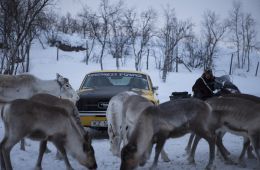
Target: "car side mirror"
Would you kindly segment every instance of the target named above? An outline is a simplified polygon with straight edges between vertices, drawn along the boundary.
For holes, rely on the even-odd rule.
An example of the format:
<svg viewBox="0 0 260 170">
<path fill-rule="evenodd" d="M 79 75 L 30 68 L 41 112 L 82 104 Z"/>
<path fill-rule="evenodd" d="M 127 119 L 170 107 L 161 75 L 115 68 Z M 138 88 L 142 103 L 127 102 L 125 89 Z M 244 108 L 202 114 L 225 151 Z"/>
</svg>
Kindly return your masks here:
<svg viewBox="0 0 260 170">
<path fill-rule="evenodd" d="M 160 88 L 157 86 L 153 86 L 152 89 L 154 91 L 158 90 Z"/>
</svg>

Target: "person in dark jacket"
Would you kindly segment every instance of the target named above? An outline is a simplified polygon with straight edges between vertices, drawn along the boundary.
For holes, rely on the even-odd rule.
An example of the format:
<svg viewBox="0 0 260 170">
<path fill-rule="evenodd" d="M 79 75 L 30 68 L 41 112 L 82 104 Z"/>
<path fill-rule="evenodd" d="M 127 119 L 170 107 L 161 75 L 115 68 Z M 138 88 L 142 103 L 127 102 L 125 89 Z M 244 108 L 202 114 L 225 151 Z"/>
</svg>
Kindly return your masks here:
<svg viewBox="0 0 260 170">
<path fill-rule="evenodd" d="M 195 83 L 192 88 L 193 93 L 193 97 L 198 98 L 202 100 L 205 100 L 209 98 L 214 96 L 214 92 L 212 92 L 216 89 L 214 87 L 215 81 L 215 77 L 214 77 L 211 69 L 205 69 L 201 77 L 197 79 Z M 195 135 L 194 133 L 191 133 L 188 144 L 186 147 L 186 150 L 189 151 L 190 151 Z"/>
<path fill-rule="evenodd" d="M 214 77 L 211 69 L 205 69 L 201 77 L 197 79 L 195 83 L 192 88 L 193 94 L 194 92 L 194 97 L 204 100 L 205 100 L 213 96 L 214 94 L 214 85 L 215 77 Z"/>
</svg>

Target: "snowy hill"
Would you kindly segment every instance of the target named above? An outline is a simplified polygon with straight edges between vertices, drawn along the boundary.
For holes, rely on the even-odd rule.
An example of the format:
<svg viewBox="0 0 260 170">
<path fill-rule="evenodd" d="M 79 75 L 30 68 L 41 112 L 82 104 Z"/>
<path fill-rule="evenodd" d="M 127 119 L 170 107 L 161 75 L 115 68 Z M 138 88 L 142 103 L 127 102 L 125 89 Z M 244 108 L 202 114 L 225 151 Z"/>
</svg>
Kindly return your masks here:
<svg viewBox="0 0 260 170">
<path fill-rule="evenodd" d="M 59 61 L 56 61 L 56 47 L 48 47 L 44 50 L 37 42 L 32 49 L 31 68 L 30 73 L 31 73 L 42 79 L 54 79 L 56 74 L 59 73 L 64 76 L 67 77 L 74 88 L 78 89 L 82 80 L 86 73 L 96 70 L 99 70 L 100 65 L 92 62 L 88 65 L 83 62 L 84 52 L 64 52 L 60 51 L 60 57 Z M 165 163 L 160 160 L 158 166 L 159 169 L 169 170 L 176 169 L 195 169 L 203 169 L 208 161 L 208 146 L 205 141 L 200 142 L 195 159 L 197 163 L 196 165 L 189 165 L 184 150 L 188 140 L 188 135 L 181 138 L 168 140 L 165 147 L 171 161 L 170 163 Z M 149 70 L 142 70 L 150 75 L 155 86 L 159 86 L 158 97 L 161 102 L 169 100 L 169 95 L 174 91 L 187 91 L 191 93 L 191 88 L 196 79 L 200 76 L 202 72 L 200 69 L 190 73 L 182 67 L 180 73 L 170 73 L 167 78 L 167 82 L 165 84 L 161 81 L 159 71 L 155 69 L 152 63 Z M 101 133 L 97 133 L 94 135 L 99 137 L 94 139 L 92 143 L 95 150 L 95 153 L 98 165 L 98 169 L 102 170 L 106 169 L 109 170 L 119 169 L 120 163 L 120 159 L 113 156 L 109 149 L 109 143 L 105 135 Z M 30 146 L 27 146 L 27 151 L 21 151 L 17 144 L 11 153 L 12 162 L 15 169 L 19 170 L 33 169 L 34 165 L 35 165 L 38 152 L 38 142 L 35 142 L 27 140 Z M 232 77 L 233 82 L 239 87 L 242 92 L 248 93 L 260 96 L 260 77 L 255 77 L 251 75 L 239 76 L 237 75 Z M 231 153 L 231 157 L 235 160 L 237 159 L 242 148 L 243 138 L 227 134 L 224 139 L 224 143 Z M 44 156 L 43 165 L 43 169 L 54 170 L 65 169 L 65 166 L 63 162 L 55 159 L 55 150 L 54 146 L 49 144 L 52 152 Z M 215 164 L 217 169 L 226 170 L 239 169 L 244 170 L 251 169 L 256 166 L 256 160 L 246 160 L 249 168 L 240 168 L 235 165 L 225 165 L 222 160 L 216 157 Z M 115 61 L 109 57 L 105 57 L 104 62 L 104 69 L 115 69 Z M 70 160 L 74 169 L 85 169 L 74 160 L 74 159 L 70 158 Z M 134 65 L 133 61 L 129 59 L 127 66 L 121 68 L 123 69 L 133 69 Z M 153 153 L 151 158 L 144 167 L 139 169 L 148 169 L 152 163 Z M 0 136 L 3 137 L 3 125 L 1 121 L 0 126 Z M 224 73 L 222 71 L 216 71 L 217 76 Z M 227 64 L 224 60 L 223 65 Z M 224 72 L 229 72 L 226 69 Z"/>
<path fill-rule="evenodd" d="M 59 55 L 60 60 L 56 61 L 56 47 L 49 47 L 46 49 L 42 49 L 41 45 L 35 44 L 32 50 L 31 68 L 30 72 L 35 75 L 43 79 L 53 79 L 57 72 L 69 78 L 70 82 L 74 88 L 74 89 L 78 89 L 82 80 L 86 73 L 100 69 L 100 65 L 98 63 L 92 62 L 87 66 L 83 61 L 85 53 L 84 51 L 80 52 L 64 52 L 60 50 Z M 179 73 L 169 73 L 166 83 L 163 83 L 160 78 L 160 74 L 159 70 L 155 69 L 155 65 L 153 59 L 150 63 L 150 69 L 148 70 L 143 69 L 142 71 L 148 73 L 151 77 L 154 85 L 159 87 L 158 93 L 160 101 L 166 101 L 170 98 L 168 98 L 172 91 L 187 91 L 191 93 L 191 88 L 197 78 L 201 76 L 203 70 L 195 70 L 191 73 L 183 67 L 180 66 L 180 70 Z M 231 79 L 235 85 L 237 85 L 242 92 L 260 96 L 260 90 L 259 86 L 260 82 L 260 74 L 256 78 L 251 71 L 250 73 L 246 73 L 234 75 L 231 76 Z M 217 60 L 217 66 L 214 72 L 216 76 L 220 76 L 228 73 L 229 67 L 230 57 L 223 57 Z M 104 57 L 104 69 L 116 69 L 115 59 L 113 59 L 110 55 Z M 127 59 L 127 65 L 121 67 L 121 69 L 130 70 L 134 70 L 134 63 L 133 59 Z"/>
</svg>

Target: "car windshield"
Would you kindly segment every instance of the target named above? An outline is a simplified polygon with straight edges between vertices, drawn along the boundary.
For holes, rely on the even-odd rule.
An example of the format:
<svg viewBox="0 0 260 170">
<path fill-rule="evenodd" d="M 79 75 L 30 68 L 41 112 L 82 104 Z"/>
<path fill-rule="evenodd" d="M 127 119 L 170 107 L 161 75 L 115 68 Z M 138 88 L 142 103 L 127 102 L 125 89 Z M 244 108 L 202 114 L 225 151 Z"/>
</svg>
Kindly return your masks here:
<svg viewBox="0 0 260 170">
<path fill-rule="evenodd" d="M 102 72 L 100 73 L 94 73 L 88 74 L 82 86 L 82 88 L 94 88 L 112 86 L 124 86 L 132 88 L 142 89 L 149 90 L 148 82 L 147 80 L 147 76 L 143 74 L 135 73 L 115 72 Z"/>
</svg>

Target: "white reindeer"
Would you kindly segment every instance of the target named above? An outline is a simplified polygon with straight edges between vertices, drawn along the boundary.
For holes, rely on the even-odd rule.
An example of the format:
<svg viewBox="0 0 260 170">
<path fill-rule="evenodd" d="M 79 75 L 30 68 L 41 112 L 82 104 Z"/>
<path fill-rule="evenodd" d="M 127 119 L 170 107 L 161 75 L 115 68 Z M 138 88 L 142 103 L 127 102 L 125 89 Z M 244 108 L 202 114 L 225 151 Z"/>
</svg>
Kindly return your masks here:
<svg viewBox="0 0 260 170">
<path fill-rule="evenodd" d="M 108 107 L 106 113 L 107 122 L 108 126 L 108 132 L 110 144 L 110 149 L 113 154 L 114 155 L 120 157 L 120 148 L 123 137 L 122 130 L 123 114 L 124 104 L 128 97 L 132 95 L 137 95 L 136 93 L 129 91 L 125 91 L 127 92 L 123 92 L 116 95 L 110 99 Z"/>
<path fill-rule="evenodd" d="M 108 124 L 108 131 L 110 143 L 110 150 L 112 151 L 113 155 L 120 157 L 121 143 L 123 140 L 123 147 L 127 144 L 130 137 L 141 113 L 148 107 L 150 106 L 154 106 L 154 104 L 147 99 L 135 93 L 130 91 L 126 91 L 118 94 L 111 99 L 106 113 Z M 144 164 L 146 160 L 150 155 L 150 150 L 149 148 L 145 154 L 144 153 L 144 158 L 141 164 Z M 162 159 L 167 162 L 170 161 L 166 153 L 163 150 L 162 155 Z"/>
<path fill-rule="evenodd" d="M 42 80 L 30 74 L 23 74 L 19 75 L 14 75 L 16 76 L 8 75 L 0 75 L 0 99 L 2 102 L 6 102 L 11 101 L 17 99 L 27 99 L 38 93 L 46 93 L 63 98 L 69 99 L 75 103 L 79 98 L 79 97 L 76 92 L 72 87 L 70 84 L 68 79 L 58 74 L 57 73 L 57 78 L 53 80 Z"/>
<path fill-rule="evenodd" d="M 23 74 L 19 75 L 14 75 L 16 76 L 8 75 L 0 75 L 0 109 L 5 102 L 11 101 L 17 99 L 27 99 L 38 93 L 47 93 L 61 98 L 65 98 L 71 100 L 74 104 L 79 98 L 79 97 L 76 92 L 69 83 L 69 80 L 58 74 L 55 80 L 42 80 L 30 74 Z M 23 139 L 21 142 L 21 149 L 25 151 L 25 146 L 24 141 Z"/>
</svg>

